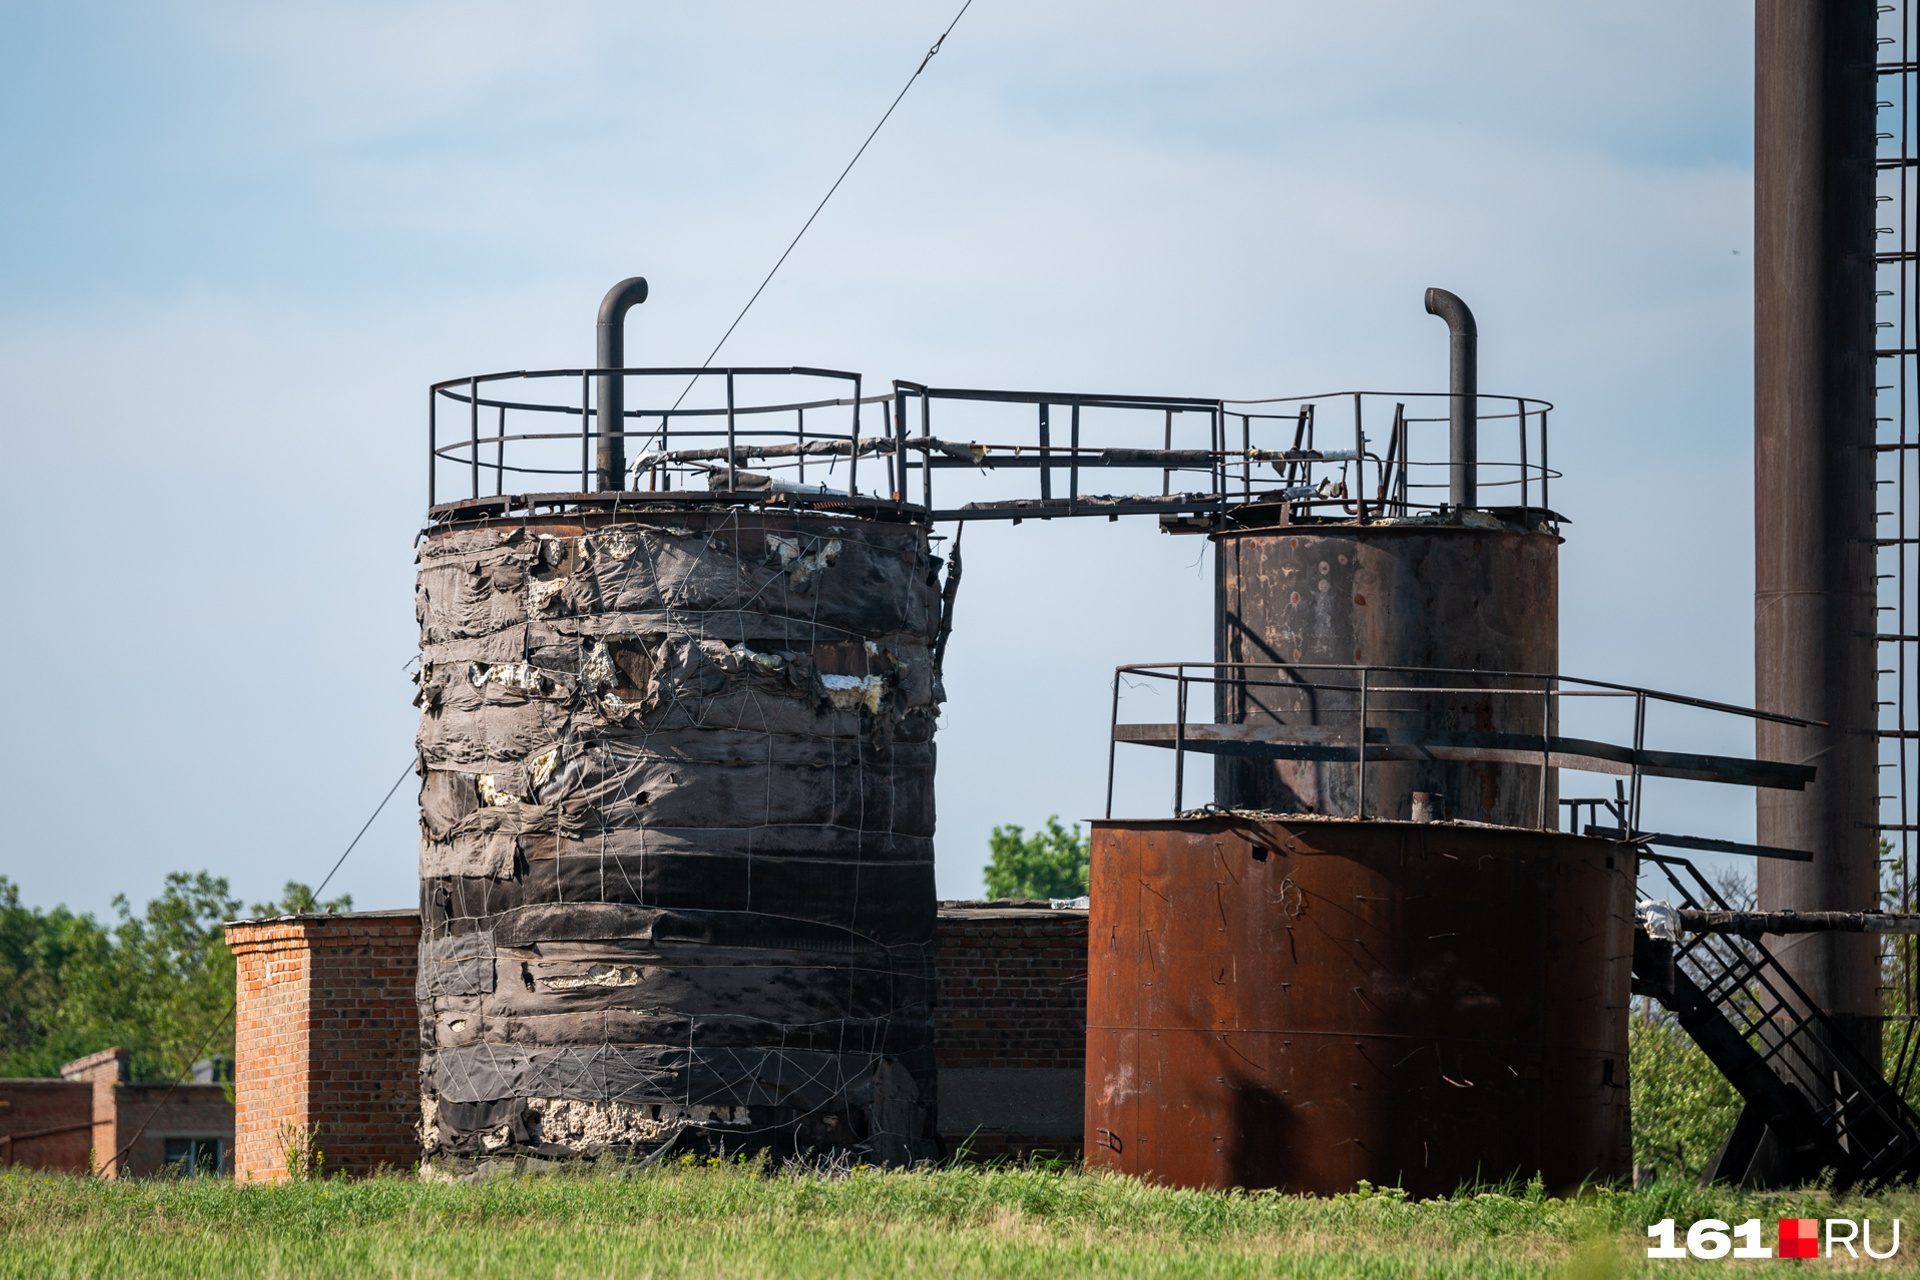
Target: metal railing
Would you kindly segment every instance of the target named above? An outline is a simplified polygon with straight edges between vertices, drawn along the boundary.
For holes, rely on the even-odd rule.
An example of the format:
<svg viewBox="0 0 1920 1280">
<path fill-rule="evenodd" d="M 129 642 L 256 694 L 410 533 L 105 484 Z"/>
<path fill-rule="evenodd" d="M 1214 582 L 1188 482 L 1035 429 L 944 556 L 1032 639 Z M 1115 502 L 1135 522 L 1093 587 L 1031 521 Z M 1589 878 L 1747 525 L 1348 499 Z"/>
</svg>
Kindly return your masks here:
<svg viewBox="0 0 1920 1280">
<path fill-rule="evenodd" d="M 861 398 L 861 374 L 803 367 L 596 369 L 596 368 L 496 372 L 440 382 L 429 388 L 428 504 L 430 509 L 440 506 L 442 465 L 450 464 L 466 478 L 464 502 L 521 493 L 520 477 L 554 477 L 547 488 L 561 492 L 584 494 L 592 489 L 596 451 L 603 434 L 595 428 L 593 388 L 597 378 L 686 381 L 679 398 L 668 408 L 625 409 L 623 418 L 633 425 L 619 434 L 639 449 L 630 451 L 632 488 L 672 492 L 676 479 L 683 490 L 698 475 L 709 487 L 738 488 L 742 461 L 772 441 L 791 449 L 798 482 L 805 485 L 806 462 L 832 471 L 846 459 L 844 483 L 847 496 L 858 496 L 858 462 L 862 454 L 873 452 L 871 439 L 862 441 L 863 404 L 879 406 L 883 437 L 890 437 L 889 396 Z M 738 384 L 745 379 L 799 379 L 845 384 L 852 395 L 742 403 Z M 689 391 L 713 388 L 723 398 L 721 403 L 681 407 Z M 465 430 L 442 439 L 441 418 L 444 403 Z M 844 430 L 835 426 L 822 411 L 845 410 Z M 715 472 L 724 473 L 724 484 L 714 487 Z M 578 420 L 578 427 L 558 427 L 569 418 Z M 569 454 L 577 444 L 577 465 Z"/>
<path fill-rule="evenodd" d="M 1230 421 L 1238 419 L 1243 443 L 1252 439 L 1252 423 L 1294 432 L 1295 448 L 1313 449 L 1316 429 L 1343 443 L 1351 430 L 1354 450 L 1375 466 L 1372 504 L 1384 516 L 1402 516 L 1443 507 L 1446 502 L 1426 500 L 1447 492 L 1450 458 L 1410 459 L 1416 434 L 1444 444 L 1452 396 L 1440 393 L 1342 392 L 1327 395 L 1224 402 Z M 1558 475 L 1548 464 L 1550 402 L 1524 397 L 1477 393 L 1478 490 L 1501 490 L 1509 502 L 1481 502 L 1482 508 L 1550 511 L 1550 480 Z M 1370 411 L 1376 427 L 1381 417 L 1389 419 L 1383 452 L 1370 451 L 1366 428 Z M 1504 459 L 1488 449 L 1510 431 L 1514 451 Z M 1365 504 L 1368 490 L 1362 466 L 1355 500 Z M 1253 491 L 1249 468 L 1242 473 L 1243 492 Z"/>
<path fill-rule="evenodd" d="M 519 369 L 436 382 L 429 390 L 428 506 L 443 516 L 516 504 L 528 498 L 614 498 L 637 492 L 659 500 L 762 499 L 879 503 L 922 520 L 1009 519 L 1158 514 L 1219 517 L 1239 507 L 1284 505 L 1294 514 L 1366 521 L 1427 515 L 1446 508 L 1448 394 L 1358 392 L 1258 401 L 1084 393 L 938 388 L 897 380 L 888 395 L 865 396 L 857 373 L 804 367 Z M 1548 402 L 1481 393 L 1480 490 L 1511 499 L 1488 510 L 1549 519 Z M 602 378 L 619 387 L 622 407 L 638 390 L 654 393 L 660 405 L 621 408 L 624 486 L 611 494 L 594 483 L 602 438 L 595 401 Z M 818 395 L 755 396 L 768 379 L 825 384 Z"/>
<path fill-rule="evenodd" d="M 923 503 L 935 519 L 1034 518 L 1162 512 L 1220 513 L 1246 505 L 1286 503 L 1294 512 L 1371 520 L 1427 515 L 1446 508 L 1450 394 L 1353 391 L 1258 401 L 944 388 L 896 380 L 897 420 L 918 419 L 921 462 Z M 1479 484 L 1513 500 L 1483 508 L 1549 515 L 1550 480 L 1559 476 L 1548 464 L 1548 401 L 1481 393 Z M 936 506 L 931 472 L 937 470 L 1033 470 L 1039 482 L 1018 496 L 986 496 L 962 505 Z M 1082 472 L 1130 472 L 1138 486 L 1131 492 L 1090 493 Z M 947 428 L 962 403 L 971 407 L 957 432 Z M 1496 447 L 1511 429 L 1511 451 Z"/>
<path fill-rule="evenodd" d="M 1134 663 L 1116 668 L 1112 693 L 1106 811 L 1111 818 L 1117 749 L 1122 742 L 1168 748 L 1174 752 L 1173 814 L 1185 812 L 1185 759 L 1188 752 L 1353 764 L 1357 817 L 1367 817 L 1368 766 L 1409 761 L 1461 761 L 1532 765 L 1541 769 L 1537 790 L 1537 826 L 1549 826 L 1548 773 L 1557 768 L 1617 775 L 1621 780 L 1617 811 L 1625 830 L 1588 827 L 1588 834 L 1803 860 L 1804 852 L 1649 832 L 1642 817 L 1642 780 L 1651 776 L 1754 786 L 1801 788 L 1816 775 L 1809 766 L 1647 747 L 1648 705 L 1660 703 L 1805 727 L 1811 722 L 1780 714 L 1641 687 L 1551 673 L 1436 668 L 1379 664 L 1245 663 Z M 1634 716 L 1631 743 L 1619 744 L 1562 735 L 1558 730 L 1558 708 L 1570 697 L 1630 700 Z M 1507 703 L 1514 711 L 1499 718 L 1537 723 L 1538 730 L 1465 731 L 1390 723 L 1395 717 L 1444 718 L 1428 701 L 1438 696 Z M 1263 711 L 1263 717 L 1295 714 L 1298 724 L 1266 718 L 1224 724 L 1190 717 L 1189 688 L 1227 689 L 1240 706 L 1258 701 L 1249 691 L 1267 691 L 1267 701 L 1297 700 L 1307 707 L 1302 713 Z M 1172 724 L 1123 724 L 1119 718 L 1123 685 L 1134 679 L 1173 683 L 1176 718 Z M 1614 802 L 1582 799 L 1571 804 L 1614 807 Z"/>
</svg>

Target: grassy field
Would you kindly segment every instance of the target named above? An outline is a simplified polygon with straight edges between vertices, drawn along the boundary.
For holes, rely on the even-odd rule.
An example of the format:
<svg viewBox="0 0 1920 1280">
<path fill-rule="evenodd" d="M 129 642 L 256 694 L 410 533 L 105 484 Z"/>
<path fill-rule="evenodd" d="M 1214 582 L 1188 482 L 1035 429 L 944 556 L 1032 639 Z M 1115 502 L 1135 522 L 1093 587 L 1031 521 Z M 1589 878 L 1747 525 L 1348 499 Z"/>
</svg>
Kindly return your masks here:
<svg viewBox="0 0 1920 1280">
<path fill-rule="evenodd" d="M 1920 1194 L 1842 1200 L 1815 1193 L 1741 1195 L 1669 1185 L 1632 1193 L 1600 1190 L 1566 1201 L 1518 1187 L 1416 1203 L 1388 1191 L 1323 1199 L 1160 1190 L 1115 1177 L 1045 1169 L 949 1169 L 912 1173 L 855 1172 L 851 1177 L 773 1175 L 731 1167 L 680 1167 L 623 1179 L 553 1176 L 501 1179 L 478 1185 L 428 1185 L 406 1176 L 243 1187 L 211 1180 L 112 1182 L 22 1174 L 0 1175 L 0 1277 L 480 1277 L 1041 1276 L 1246 1276 L 1481 1277 L 1574 1276 L 1585 1280 L 1675 1266 L 1717 1271 L 1760 1263 L 1647 1262 L 1645 1227 L 1662 1218 L 1762 1219 L 1771 1245 L 1775 1218 L 1786 1216 L 1874 1218 L 1876 1234 L 1897 1215 L 1920 1231 Z M 1903 1237 L 1900 1258 L 1857 1266 L 1885 1274 L 1910 1270 L 1915 1251 Z"/>
</svg>

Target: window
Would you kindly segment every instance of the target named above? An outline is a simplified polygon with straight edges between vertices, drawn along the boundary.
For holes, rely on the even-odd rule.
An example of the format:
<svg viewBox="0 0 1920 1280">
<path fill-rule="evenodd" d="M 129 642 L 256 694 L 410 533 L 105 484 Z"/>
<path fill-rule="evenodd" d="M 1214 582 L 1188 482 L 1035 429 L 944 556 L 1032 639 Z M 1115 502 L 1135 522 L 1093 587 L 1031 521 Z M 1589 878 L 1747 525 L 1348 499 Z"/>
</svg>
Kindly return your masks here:
<svg viewBox="0 0 1920 1280">
<path fill-rule="evenodd" d="M 217 1138 L 174 1137 L 164 1139 L 164 1158 L 167 1172 L 176 1176 L 217 1175 L 223 1171 L 222 1142 Z"/>
</svg>

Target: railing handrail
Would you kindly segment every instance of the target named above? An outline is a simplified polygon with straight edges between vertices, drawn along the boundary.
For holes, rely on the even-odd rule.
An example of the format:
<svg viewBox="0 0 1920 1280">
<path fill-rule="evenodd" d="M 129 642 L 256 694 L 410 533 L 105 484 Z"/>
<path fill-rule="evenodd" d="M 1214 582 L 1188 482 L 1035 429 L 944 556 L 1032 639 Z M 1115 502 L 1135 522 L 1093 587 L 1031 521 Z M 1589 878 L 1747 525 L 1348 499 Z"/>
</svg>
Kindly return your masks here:
<svg viewBox="0 0 1920 1280">
<path fill-rule="evenodd" d="M 1651 701 L 1803 727 L 1816 727 L 1819 722 L 1650 688 L 1557 673 L 1379 663 L 1263 662 L 1202 661 L 1122 664 L 1114 669 L 1109 738 L 1106 814 L 1111 819 L 1118 746 L 1121 741 L 1174 749 L 1173 811 L 1184 812 L 1185 754 L 1192 751 L 1355 765 L 1356 816 L 1366 818 L 1368 763 L 1429 760 L 1539 766 L 1538 826 L 1545 830 L 1556 807 L 1549 802 L 1549 774 L 1556 767 L 1628 775 L 1632 783 L 1619 799 L 1628 831 L 1641 831 L 1642 782 L 1647 775 L 1766 787 L 1802 788 L 1816 776 L 1813 768 L 1773 761 L 1647 749 L 1647 709 Z M 1381 695 L 1519 697 L 1540 702 L 1539 728 L 1392 728 L 1370 724 L 1370 719 L 1419 711 L 1421 707 L 1381 706 Z M 1333 692 L 1356 695 L 1354 707 L 1311 704 L 1310 722 L 1190 720 L 1188 686 L 1195 685 L 1280 690 L 1306 694 Z M 1630 697 L 1635 712 L 1631 747 L 1564 735 L 1556 728 L 1555 700 L 1570 697 Z M 1176 683 L 1176 724 L 1120 722 L 1120 699 L 1129 677 Z M 1372 678 L 1377 672 L 1512 682 L 1516 685 L 1381 685 Z M 1335 672 L 1352 678 L 1339 683 L 1298 679 L 1262 679 L 1253 673 Z M 1798 852 L 1755 848 L 1745 851 L 1793 857 Z"/>
<path fill-rule="evenodd" d="M 1116 666 L 1116 674 L 1135 674 L 1162 679 L 1177 678 L 1165 673 L 1170 669 L 1223 669 L 1371 671 L 1411 672 L 1567 682 L 1616 692 L 1622 696 L 1644 696 L 1659 701 L 1801 727 L 1826 727 L 1827 723 L 1638 686 L 1550 672 L 1432 667 L 1407 664 L 1268 663 L 1248 662 L 1163 662 Z M 1371 692 L 1399 692 L 1522 693 L 1539 697 L 1539 690 L 1514 690 L 1479 687 L 1450 689 L 1415 686 L 1394 688 L 1372 685 Z M 1309 682 L 1273 681 L 1257 683 L 1262 687 L 1323 688 L 1356 692 L 1358 686 L 1333 686 Z M 1184 679 L 1196 683 L 1250 683 L 1189 675 Z M 1580 696 L 1556 691 L 1555 696 Z"/>
<path fill-rule="evenodd" d="M 1445 486 L 1432 478 L 1453 463 L 1430 458 L 1432 417 L 1415 411 L 1452 393 L 1363 391 L 1251 400 L 1075 391 L 942 387 L 896 378 L 886 394 L 864 395 L 858 372 L 809 366 L 607 366 L 478 372 L 430 384 L 428 506 L 448 519 L 498 506 L 482 503 L 483 481 L 512 508 L 533 495 L 506 493 L 505 476 L 568 476 L 565 441 L 579 441 L 580 494 L 675 493 L 671 501 L 759 501 L 764 494 L 803 504 L 835 500 L 875 501 L 915 520 L 1020 519 L 1144 513 L 1177 520 L 1176 529 L 1220 528 L 1237 507 L 1288 511 L 1284 519 L 1353 516 L 1362 523 L 1446 514 Z M 1518 445 L 1475 464 L 1488 475 L 1486 511 L 1515 513 L 1528 531 L 1551 519 L 1547 400 L 1488 393 L 1486 420 L 1517 420 Z M 933 420 L 935 401 L 1024 406 L 1035 420 L 1010 432 L 988 426 L 1006 445 L 942 439 Z M 736 382 L 781 377 L 823 378 L 851 385 L 849 396 L 815 395 L 769 403 L 746 403 L 736 392 Z M 664 378 L 725 388 L 725 403 L 631 405 L 625 382 Z M 996 479 L 984 492 L 935 503 L 934 471 L 973 470 Z M 544 381 L 569 389 L 547 402 L 524 400 L 502 386 Z M 509 418 L 522 413 L 556 417 L 578 431 L 523 430 Z M 727 450 L 713 467 L 676 441 L 704 445 L 725 435 Z M 440 502 L 441 467 L 455 467 L 455 503 Z M 1116 476 L 1086 493 L 1082 481 L 1095 471 L 1144 473 Z M 806 471 L 817 460 L 834 479 L 829 491 Z M 640 456 L 627 458 L 627 440 L 644 441 Z M 812 442 L 838 439 L 844 446 L 829 453 Z M 1293 419 L 1271 411 L 1281 405 L 1301 406 Z M 860 491 L 860 471 L 881 480 Z M 830 420 L 816 425 L 808 415 L 824 411 Z"/>
<path fill-rule="evenodd" d="M 1350 389 L 1305 395 L 1241 399 L 1225 398 L 1219 402 L 1225 406 L 1275 404 L 1292 404 L 1349 399 L 1355 395 L 1381 398 L 1450 400 L 1464 397 L 1449 391 L 1424 391 L 1358 390 Z M 1558 406 L 1539 397 L 1477 391 L 1473 398 L 1523 403 L 1533 408 L 1551 410 Z M 1481 419 L 1508 416 L 1481 414 L 1476 415 Z"/>
<path fill-rule="evenodd" d="M 851 381 L 861 380 L 863 376 L 857 372 L 802 366 L 709 366 L 704 368 L 671 366 L 636 366 L 604 367 L 585 366 L 568 368 L 504 370 L 491 373 L 466 375 L 433 383 L 430 388 L 436 392 L 449 387 L 511 379 L 576 378 L 582 376 L 661 376 L 684 377 L 719 376 L 805 376 L 828 377 Z"/>
<path fill-rule="evenodd" d="M 902 379 L 894 379 L 893 386 L 926 398 L 986 402 L 1091 407 L 1124 407 L 1214 409 L 1228 402 L 1219 399 L 1116 394 L 932 387 Z"/>
<path fill-rule="evenodd" d="M 848 439 L 847 497 L 859 498 L 857 482 L 861 435 L 860 409 L 864 405 L 889 402 L 892 396 L 860 396 L 861 373 L 808 366 L 611 366 L 504 370 L 430 383 L 428 500 L 430 512 L 437 507 L 438 466 L 446 460 L 470 471 L 470 500 L 481 500 L 481 472 L 493 472 L 496 497 L 504 495 L 504 475 L 571 475 L 575 469 L 506 462 L 505 450 L 508 441 L 580 440 L 580 492 L 588 492 L 593 470 L 592 450 L 595 440 L 667 438 L 673 419 L 724 418 L 724 432 L 682 428 L 681 435 L 725 435 L 730 448 L 726 469 L 728 489 L 735 489 L 737 465 L 732 452 L 739 417 L 796 411 L 802 417 L 797 437 L 805 439 L 805 412 L 811 408 L 852 407 L 852 420 L 846 432 L 815 432 L 815 437 Z M 591 387 L 613 378 L 622 390 L 627 377 L 691 379 L 719 378 L 725 386 L 726 406 L 715 408 L 621 408 L 621 421 L 659 419 L 659 429 L 648 431 L 601 431 L 594 420 Z M 760 377 L 813 377 L 852 382 L 854 395 L 768 405 L 739 405 L 735 398 L 735 379 Z M 579 404 L 545 404 L 482 396 L 480 387 L 508 380 L 579 379 Z M 508 411 L 579 415 L 579 432 L 507 432 L 505 424 Z M 437 414 L 443 399 L 467 410 L 468 429 L 464 437 L 441 444 Z M 478 419 L 482 408 L 499 411 L 499 430 L 482 436 Z M 495 456 L 490 462 L 480 456 L 483 445 L 493 445 Z M 621 462 L 621 488 L 608 491 L 625 494 L 626 473 Z M 896 485 L 893 506 L 905 508 Z M 755 431 L 746 435 L 789 434 Z"/>
</svg>

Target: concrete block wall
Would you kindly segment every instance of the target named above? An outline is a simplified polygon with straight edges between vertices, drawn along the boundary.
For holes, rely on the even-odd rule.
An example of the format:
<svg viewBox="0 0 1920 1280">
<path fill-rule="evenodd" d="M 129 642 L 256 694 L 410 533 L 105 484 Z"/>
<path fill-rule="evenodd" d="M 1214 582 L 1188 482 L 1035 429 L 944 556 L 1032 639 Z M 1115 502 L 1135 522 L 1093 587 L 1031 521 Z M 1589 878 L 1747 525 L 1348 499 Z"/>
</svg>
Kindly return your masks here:
<svg viewBox="0 0 1920 1280">
<path fill-rule="evenodd" d="M 233 923 L 226 933 L 237 967 L 235 1177 L 244 1182 L 285 1178 L 289 1135 L 311 1131 L 327 1172 L 370 1173 L 381 1168 L 410 1169 L 417 1160 L 419 1034 L 415 980 L 420 929 L 416 910 L 285 917 Z"/>
<path fill-rule="evenodd" d="M 1089 914 L 1084 910 L 1053 910 L 1045 903 L 979 903 L 943 902 L 936 929 L 936 1060 L 939 1068 L 940 1130 L 951 1152 L 963 1147 L 977 1158 L 1018 1157 L 1040 1152 L 1072 1157 L 1081 1153 L 1083 1133 Z"/>
</svg>

